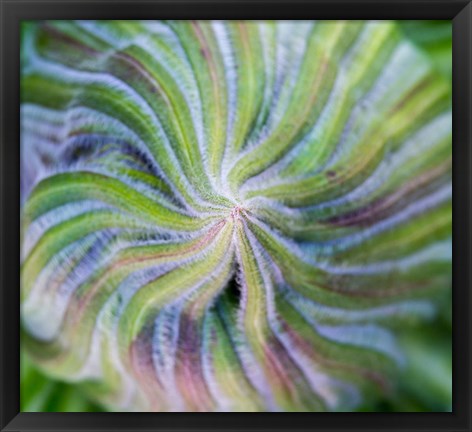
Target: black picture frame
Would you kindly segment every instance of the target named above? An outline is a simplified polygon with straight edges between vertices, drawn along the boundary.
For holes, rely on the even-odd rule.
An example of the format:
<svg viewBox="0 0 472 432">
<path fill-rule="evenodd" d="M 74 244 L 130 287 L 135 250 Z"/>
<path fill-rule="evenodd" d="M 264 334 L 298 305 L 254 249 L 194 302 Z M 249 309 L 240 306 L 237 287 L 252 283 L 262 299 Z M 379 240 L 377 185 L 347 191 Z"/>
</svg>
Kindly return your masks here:
<svg viewBox="0 0 472 432">
<path fill-rule="evenodd" d="M 48 0 L 1 0 L 1 84 L 0 209 L 1 346 L 0 357 L 0 431 L 182 431 L 199 430 L 244 431 L 281 430 L 351 431 L 372 430 L 399 431 L 471 431 L 471 309 L 471 219 L 472 167 L 471 158 L 472 86 L 472 5 L 470 1 L 456 0 L 372 1 L 338 0 L 222 0 L 170 0 L 166 1 L 152 0 L 121 1 L 92 0 L 70 1 Z M 256 413 L 252 414 L 236 413 L 200 414 L 180 413 L 19 413 L 20 337 L 19 285 L 20 281 L 19 262 L 20 247 L 19 234 L 20 211 L 19 184 L 20 167 L 19 126 L 19 45 L 21 20 L 64 19 L 161 19 L 165 18 L 192 19 L 443 19 L 453 20 L 453 409 L 451 413 L 344 413 L 326 414 Z"/>
</svg>

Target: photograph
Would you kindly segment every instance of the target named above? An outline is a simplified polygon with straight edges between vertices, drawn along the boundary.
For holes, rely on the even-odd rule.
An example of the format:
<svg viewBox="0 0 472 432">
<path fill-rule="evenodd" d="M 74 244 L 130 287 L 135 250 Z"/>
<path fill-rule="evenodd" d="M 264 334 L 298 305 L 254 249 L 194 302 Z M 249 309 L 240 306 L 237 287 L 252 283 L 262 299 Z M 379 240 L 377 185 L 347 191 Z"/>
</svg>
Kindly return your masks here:
<svg viewBox="0 0 472 432">
<path fill-rule="evenodd" d="M 20 22 L 20 198 L 20 412 L 30 412 L 364 412 L 452 412 L 452 320 L 452 20 L 30 20 Z"/>
</svg>

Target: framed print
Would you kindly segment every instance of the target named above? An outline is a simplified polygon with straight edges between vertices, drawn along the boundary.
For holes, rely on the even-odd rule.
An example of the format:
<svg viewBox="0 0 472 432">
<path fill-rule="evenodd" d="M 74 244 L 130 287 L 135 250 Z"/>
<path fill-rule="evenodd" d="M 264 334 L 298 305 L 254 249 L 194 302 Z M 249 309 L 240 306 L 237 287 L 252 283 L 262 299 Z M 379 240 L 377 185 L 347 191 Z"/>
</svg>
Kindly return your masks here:
<svg viewBox="0 0 472 432">
<path fill-rule="evenodd" d="M 470 431 L 470 360 L 471 32 L 472 7 L 468 1 L 368 2 L 212 2 L 57 2 L 2 1 L 1 289 L 2 293 L 1 430 L 449 430 Z"/>
</svg>

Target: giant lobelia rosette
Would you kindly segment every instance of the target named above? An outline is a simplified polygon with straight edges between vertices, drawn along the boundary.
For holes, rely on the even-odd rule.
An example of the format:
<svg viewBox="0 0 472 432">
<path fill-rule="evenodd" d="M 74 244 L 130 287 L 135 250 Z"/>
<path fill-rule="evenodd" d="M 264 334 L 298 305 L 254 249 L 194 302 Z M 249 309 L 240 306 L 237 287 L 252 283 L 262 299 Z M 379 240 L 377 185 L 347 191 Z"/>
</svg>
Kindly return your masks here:
<svg viewBox="0 0 472 432">
<path fill-rule="evenodd" d="M 390 392 L 405 361 L 395 337 L 417 321 L 433 320 L 442 298 L 449 295 L 451 274 L 451 117 L 449 81 L 438 73 L 426 55 L 405 38 L 394 22 L 328 21 L 324 22 L 50 21 L 23 26 L 21 59 L 22 317 L 23 342 L 31 359 L 49 375 L 78 384 L 110 410 L 159 411 L 312 411 L 356 409 L 364 400 Z"/>
</svg>

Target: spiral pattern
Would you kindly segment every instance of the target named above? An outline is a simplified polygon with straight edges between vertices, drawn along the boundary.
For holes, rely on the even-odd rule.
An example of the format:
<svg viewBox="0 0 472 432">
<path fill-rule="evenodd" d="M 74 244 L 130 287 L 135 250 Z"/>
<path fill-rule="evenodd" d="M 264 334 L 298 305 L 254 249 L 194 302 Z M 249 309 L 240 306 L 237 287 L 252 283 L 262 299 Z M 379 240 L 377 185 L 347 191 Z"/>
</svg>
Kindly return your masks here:
<svg viewBox="0 0 472 432">
<path fill-rule="evenodd" d="M 439 298 L 451 288 L 451 120 L 449 83 L 435 71 L 427 57 L 406 39 L 393 22 L 328 21 L 322 22 L 54 21 L 24 25 L 22 32 L 21 126 L 22 166 L 22 323 L 24 344 L 31 358 L 49 375 L 80 384 L 110 410 L 159 411 L 316 411 L 353 409 L 369 398 L 390 391 L 405 360 L 394 337 L 419 320 L 434 319 Z"/>
</svg>

